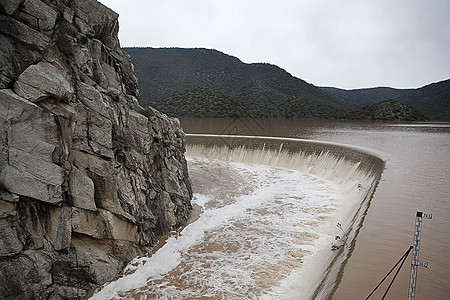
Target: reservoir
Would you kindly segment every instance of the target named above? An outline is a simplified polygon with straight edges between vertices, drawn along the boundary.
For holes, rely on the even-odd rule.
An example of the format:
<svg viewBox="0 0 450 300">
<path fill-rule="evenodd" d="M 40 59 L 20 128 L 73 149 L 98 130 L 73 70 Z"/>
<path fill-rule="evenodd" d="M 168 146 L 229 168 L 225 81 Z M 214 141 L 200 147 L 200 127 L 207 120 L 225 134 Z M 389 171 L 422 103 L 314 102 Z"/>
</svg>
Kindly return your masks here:
<svg viewBox="0 0 450 300">
<path fill-rule="evenodd" d="M 237 119 L 185 119 L 180 121 L 187 134 L 187 157 L 196 196 L 192 203 L 203 209 L 199 219 L 180 232 L 175 232 L 153 256 L 135 259 L 122 279 L 105 287 L 97 296 L 119 299 L 310 299 L 364 299 L 412 244 L 416 211 L 434 214 L 432 220 L 424 220 L 420 254 L 420 260 L 428 262 L 428 268 L 419 268 L 416 299 L 448 299 L 450 295 L 450 216 L 450 125 L 445 123 L 393 124 L 330 122 L 307 122 L 295 120 Z M 389 293 L 388 299 L 406 299 L 408 291 L 410 255 Z M 380 299 L 386 288 L 385 284 L 372 299 Z M 198 136 L 194 134 L 227 135 L 232 137 Z M 332 243 L 341 247 L 331 252 Z M 256 139 L 249 136 L 265 136 Z"/>
</svg>

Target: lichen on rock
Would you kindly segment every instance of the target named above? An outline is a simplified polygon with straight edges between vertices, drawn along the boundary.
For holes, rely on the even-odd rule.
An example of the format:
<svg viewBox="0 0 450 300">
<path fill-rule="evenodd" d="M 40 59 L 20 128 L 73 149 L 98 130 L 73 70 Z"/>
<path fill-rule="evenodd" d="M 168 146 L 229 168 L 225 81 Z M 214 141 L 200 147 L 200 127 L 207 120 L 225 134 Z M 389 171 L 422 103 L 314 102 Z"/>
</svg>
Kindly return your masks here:
<svg viewBox="0 0 450 300">
<path fill-rule="evenodd" d="M 0 108 L 0 271 L 0 297 L 11 299 L 61 299 L 65 298 L 82 299 L 90 288 L 102 284 L 119 276 L 125 264 L 135 256 L 145 254 L 157 243 L 157 237 L 183 225 L 191 209 L 192 191 L 184 156 L 185 142 L 184 134 L 178 122 L 153 109 L 140 107 L 137 79 L 128 55 L 120 49 L 118 38 L 118 15 L 95 0 L 52 1 L 42 0 L 0 1 Z"/>
</svg>

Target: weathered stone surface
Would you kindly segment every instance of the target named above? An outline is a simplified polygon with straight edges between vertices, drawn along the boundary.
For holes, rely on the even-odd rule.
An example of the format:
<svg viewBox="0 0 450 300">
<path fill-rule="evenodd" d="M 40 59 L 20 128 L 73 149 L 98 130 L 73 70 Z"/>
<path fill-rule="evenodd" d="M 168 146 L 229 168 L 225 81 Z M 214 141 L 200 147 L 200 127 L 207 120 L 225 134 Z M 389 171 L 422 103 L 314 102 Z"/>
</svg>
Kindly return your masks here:
<svg viewBox="0 0 450 300">
<path fill-rule="evenodd" d="M 7 89 L 0 89 L 0 121 L 0 127 L 4 134 L 4 143 L 8 142 L 8 147 L 4 147 L 5 151 L 9 148 L 19 149 L 26 152 L 31 153 L 44 159 L 49 159 L 53 152 L 58 141 L 57 132 L 57 126 L 52 115 L 36 105 L 19 96 L 12 91 Z"/>
<path fill-rule="evenodd" d="M 45 34 L 50 35 L 53 31 L 56 21 L 58 13 L 54 10 L 44 2 L 39 0 L 25 0 L 21 9 L 17 16 L 19 20 L 36 30 Z"/>
<path fill-rule="evenodd" d="M 23 47 L 22 42 L 17 40 L 12 40 L 8 35 L 8 31 L 14 32 L 13 30 L 8 30 L 2 26 L 10 26 L 11 24 L 5 21 L 4 17 L 0 14 L 0 61 L 2 66 L 0 69 L 0 89 L 11 88 L 16 78 L 29 66 L 39 61 L 42 57 L 42 53 L 38 49 L 31 47 Z M 21 36 L 22 40 L 26 37 Z"/>
<path fill-rule="evenodd" d="M 5 14 L 11 15 L 14 13 L 23 2 L 23 0 L 22 1 L 14 0 L 0 0 L 0 7 L 7 13 Z"/>
<path fill-rule="evenodd" d="M 112 124 L 109 118 L 104 117 L 98 114 L 88 114 L 88 126 L 89 134 L 88 138 L 89 144 L 93 152 L 109 158 L 113 158 L 114 154 L 112 150 Z"/>
<path fill-rule="evenodd" d="M 107 103 L 103 100 L 102 95 L 99 90 L 90 85 L 80 82 L 77 88 L 77 96 L 80 101 L 88 108 L 98 113 L 104 117 L 109 118 L 109 112 Z"/>
<path fill-rule="evenodd" d="M 0 171 L 0 186 L 9 191 L 16 194 L 36 199 L 42 201 L 54 204 L 58 204 L 62 202 L 62 188 L 61 186 L 62 182 L 57 182 L 53 184 L 41 179 L 34 177 L 31 173 L 18 169 L 11 165 L 7 165 Z"/>
<path fill-rule="evenodd" d="M 39 51 L 42 52 L 48 47 L 50 40 L 47 36 L 12 18 L 0 15 L 0 33 L 2 33 L 10 38 L 22 43 L 26 44 L 30 47 Z"/>
<path fill-rule="evenodd" d="M 71 8 L 67 7 L 65 7 L 63 13 L 63 15 L 64 19 L 70 23 L 74 22 L 73 21 L 74 16 L 74 12 Z"/>
<path fill-rule="evenodd" d="M 0 294 L 5 299 L 15 299 L 19 300 L 24 299 L 44 299 L 53 292 L 47 288 L 52 282 L 52 278 L 50 273 L 51 265 L 46 255 L 41 253 L 38 251 L 24 251 L 23 253 L 14 257 L 4 260 L 0 260 L 0 270 L 2 270 L 2 276 L 0 276 Z"/>
<path fill-rule="evenodd" d="M 74 208 L 72 210 L 72 229 L 74 232 L 90 236 L 91 237 L 99 239 L 107 239 L 112 237 L 108 231 L 108 226 L 107 221 L 101 213 L 97 212 L 92 212 L 92 211 Z"/>
<path fill-rule="evenodd" d="M 16 210 L 16 204 L 13 202 L 4 199 L 5 194 L 4 193 L 0 193 L 0 219 L 3 215 L 4 216 L 14 215 Z"/>
<path fill-rule="evenodd" d="M 38 102 L 44 99 L 51 97 L 67 101 L 74 95 L 74 89 L 69 81 L 65 71 L 61 68 L 53 65 L 47 62 L 39 62 L 38 64 L 29 66 L 18 78 L 14 85 L 14 91 L 19 95 L 32 102 Z"/>
<path fill-rule="evenodd" d="M 39 107 L 15 94 L 10 90 L 5 89 L 0 91 L 0 129 L 3 133 L 0 157 L 1 166 L 0 171 L 0 184 L 6 191 L 52 203 L 60 203 L 62 199 L 63 170 L 58 166 L 52 163 L 52 156 L 57 140 L 56 131 L 57 127 L 52 116 Z"/>
<path fill-rule="evenodd" d="M 9 165 L 17 169 L 22 172 L 31 174 L 35 178 L 53 186 L 61 186 L 63 182 L 64 178 L 64 170 L 56 164 L 40 159 L 39 154 L 39 149 L 37 149 L 37 160 L 33 153 L 24 151 L 17 149 L 11 148 L 9 151 Z M 49 160 L 51 157 L 49 155 Z"/>
<path fill-rule="evenodd" d="M 86 268 L 96 282 L 107 282 L 112 277 L 123 270 L 123 265 L 119 261 L 114 259 L 109 255 L 112 246 L 103 243 L 100 240 L 94 241 L 88 239 L 74 238 L 73 243 L 74 247 L 76 250 L 76 256 L 80 259 L 81 265 Z M 120 245 L 113 245 L 116 250 L 120 249 Z"/>
<path fill-rule="evenodd" d="M 118 48 L 119 45 L 117 37 L 119 28 L 118 19 L 118 15 L 107 7 L 96 1 L 74 0 L 74 4 L 73 9 L 75 13 L 75 23 L 81 33 L 91 38 L 99 39 L 106 46 L 112 49 Z"/>
<path fill-rule="evenodd" d="M 2 200 L 10 202 L 18 202 L 19 200 L 19 196 L 16 194 L 11 193 L 4 190 L 0 190 L 0 200 Z M 7 205 L 5 204 L 4 204 L 2 205 Z"/>
<path fill-rule="evenodd" d="M 94 212 L 77 208 L 72 208 L 72 228 L 74 232 L 87 235 L 94 238 L 101 239 L 111 239 L 134 242 L 138 242 L 139 236 L 137 231 L 138 227 L 127 221 L 118 217 L 112 213 L 104 209 L 100 209 L 96 212 Z"/>
<path fill-rule="evenodd" d="M 0 0 L 0 271 L 0 298 L 15 299 L 83 299 L 88 289 L 116 278 L 129 260 L 150 250 L 157 243 L 157 236 L 178 228 L 186 221 L 191 208 L 190 201 L 192 194 L 184 155 L 185 147 L 184 134 L 178 122 L 151 108 L 142 108 L 138 101 L 139 94 L 137 80 L 128 56 L 119 47 L 117 14 L 94 0 L 51 1 L 45 0 Z"/>
<path fill-rule="evenodd" d="M 72 209 L 66 206 L 60 207 L 51 207 L 50 212 L 49 219 L 46 228 L 49 239 L 55 250 L 58 251 L 69 248 L 71 239 L 72 227 Z"/>
<path fill-rule="evenodd" d="M 0 228 L 4 228 L 0 232 L 0 257 L 10 257 L 15 255 L 21 252 L 23 248 L 23 245 L 18 236 L 17 231 L 13 228 L 9 227 L 9 224 L 7 224 L 6 220 L 0 220 Z"/>
<path fill-rule="evenodd" d="M 69 182 L 69 188 L 72 198 L 72 203 L 74 207 L 95 211 L 97 210 L 95 203 L 94 185 L 92 180 L 86 175 L 79 170 L 74 166 L 73 166 L 70 173 Z"/>
<path fill-rule="evenodd" d="M 138 227 L 127 221 L 118 217 L 112 213 L 106 210 L 100 210 L 100 213 L 105 220 L 108 227 L 108 231 L 111 235 L 112 239 L 123 241 L 138 242 Z"/>
</svg>

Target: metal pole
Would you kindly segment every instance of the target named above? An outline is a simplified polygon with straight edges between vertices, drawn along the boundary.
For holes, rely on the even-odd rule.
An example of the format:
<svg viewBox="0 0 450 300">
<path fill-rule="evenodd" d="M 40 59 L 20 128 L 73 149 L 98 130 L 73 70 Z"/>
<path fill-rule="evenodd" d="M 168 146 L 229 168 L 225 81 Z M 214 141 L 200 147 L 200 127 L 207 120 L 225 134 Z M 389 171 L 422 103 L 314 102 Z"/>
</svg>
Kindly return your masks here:
<svg viewBox="0 0 450 300">
<path fill-rule="evenodd" d="M 419 261 L 420 237 L 421 239 L 422 222 L 423 218 L 431 219 L 433 214 L 429 214 L 421 212 L 417 212 L 416 216 L 415 225 L 414 237 L 413 244 L 413 249 L 411 263 L 411 267 L 410 280 L 409 289 L 408 300 L 414 300 L 415 298 L 417 274 L 418 265 L 419 266 L 427 267 L 428 263 Z"/>
</svg>

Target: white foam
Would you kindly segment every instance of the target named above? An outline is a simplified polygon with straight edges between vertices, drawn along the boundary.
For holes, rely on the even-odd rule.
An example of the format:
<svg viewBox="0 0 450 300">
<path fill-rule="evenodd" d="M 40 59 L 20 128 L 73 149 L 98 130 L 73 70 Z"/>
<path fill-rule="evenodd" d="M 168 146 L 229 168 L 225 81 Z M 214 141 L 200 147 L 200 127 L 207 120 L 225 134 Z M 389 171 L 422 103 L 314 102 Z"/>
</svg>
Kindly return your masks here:
<svg viewBox="0 0 450 300">
<path fill-rule="evenodd" d="M 179 236 L 168 237 L 165 245 L 149 258 L 139 258 L 133 261 L 129 268 L 135 272 L 107 285 L 100 291 L 93 295 L 91 299 L 128 299 L 137 294 L 154 294 L 160 299 L 179 299 L 211 296 L 230 299 L 244 297 L 248 299 L 261 298 L 265 299 L 288 298 L 295 292 L 294 298 L 306 298 L 313 293 L 333 255 L 330 248 L 335 236 L 340 233 L 335 224 L 343 222 L 350 213 L 348 207 L 358 205 L 344 200 L 347 194 L 339 185 L 331 184 L 311 175 L 306 175 L 298 171 L 249 164 L 218 162 L 225 168 L 231 168 L 238 174 L 252 179 L 254 185 L 251 193 L 238 196 L 228 204 L 212 195 L 195 194 L 193 202 L 205 208 L 199 219 L 185 228 Z M 190 159 L 190 165 L 194 162 L 209 164 L 208 160 Z"/>
</svg>

